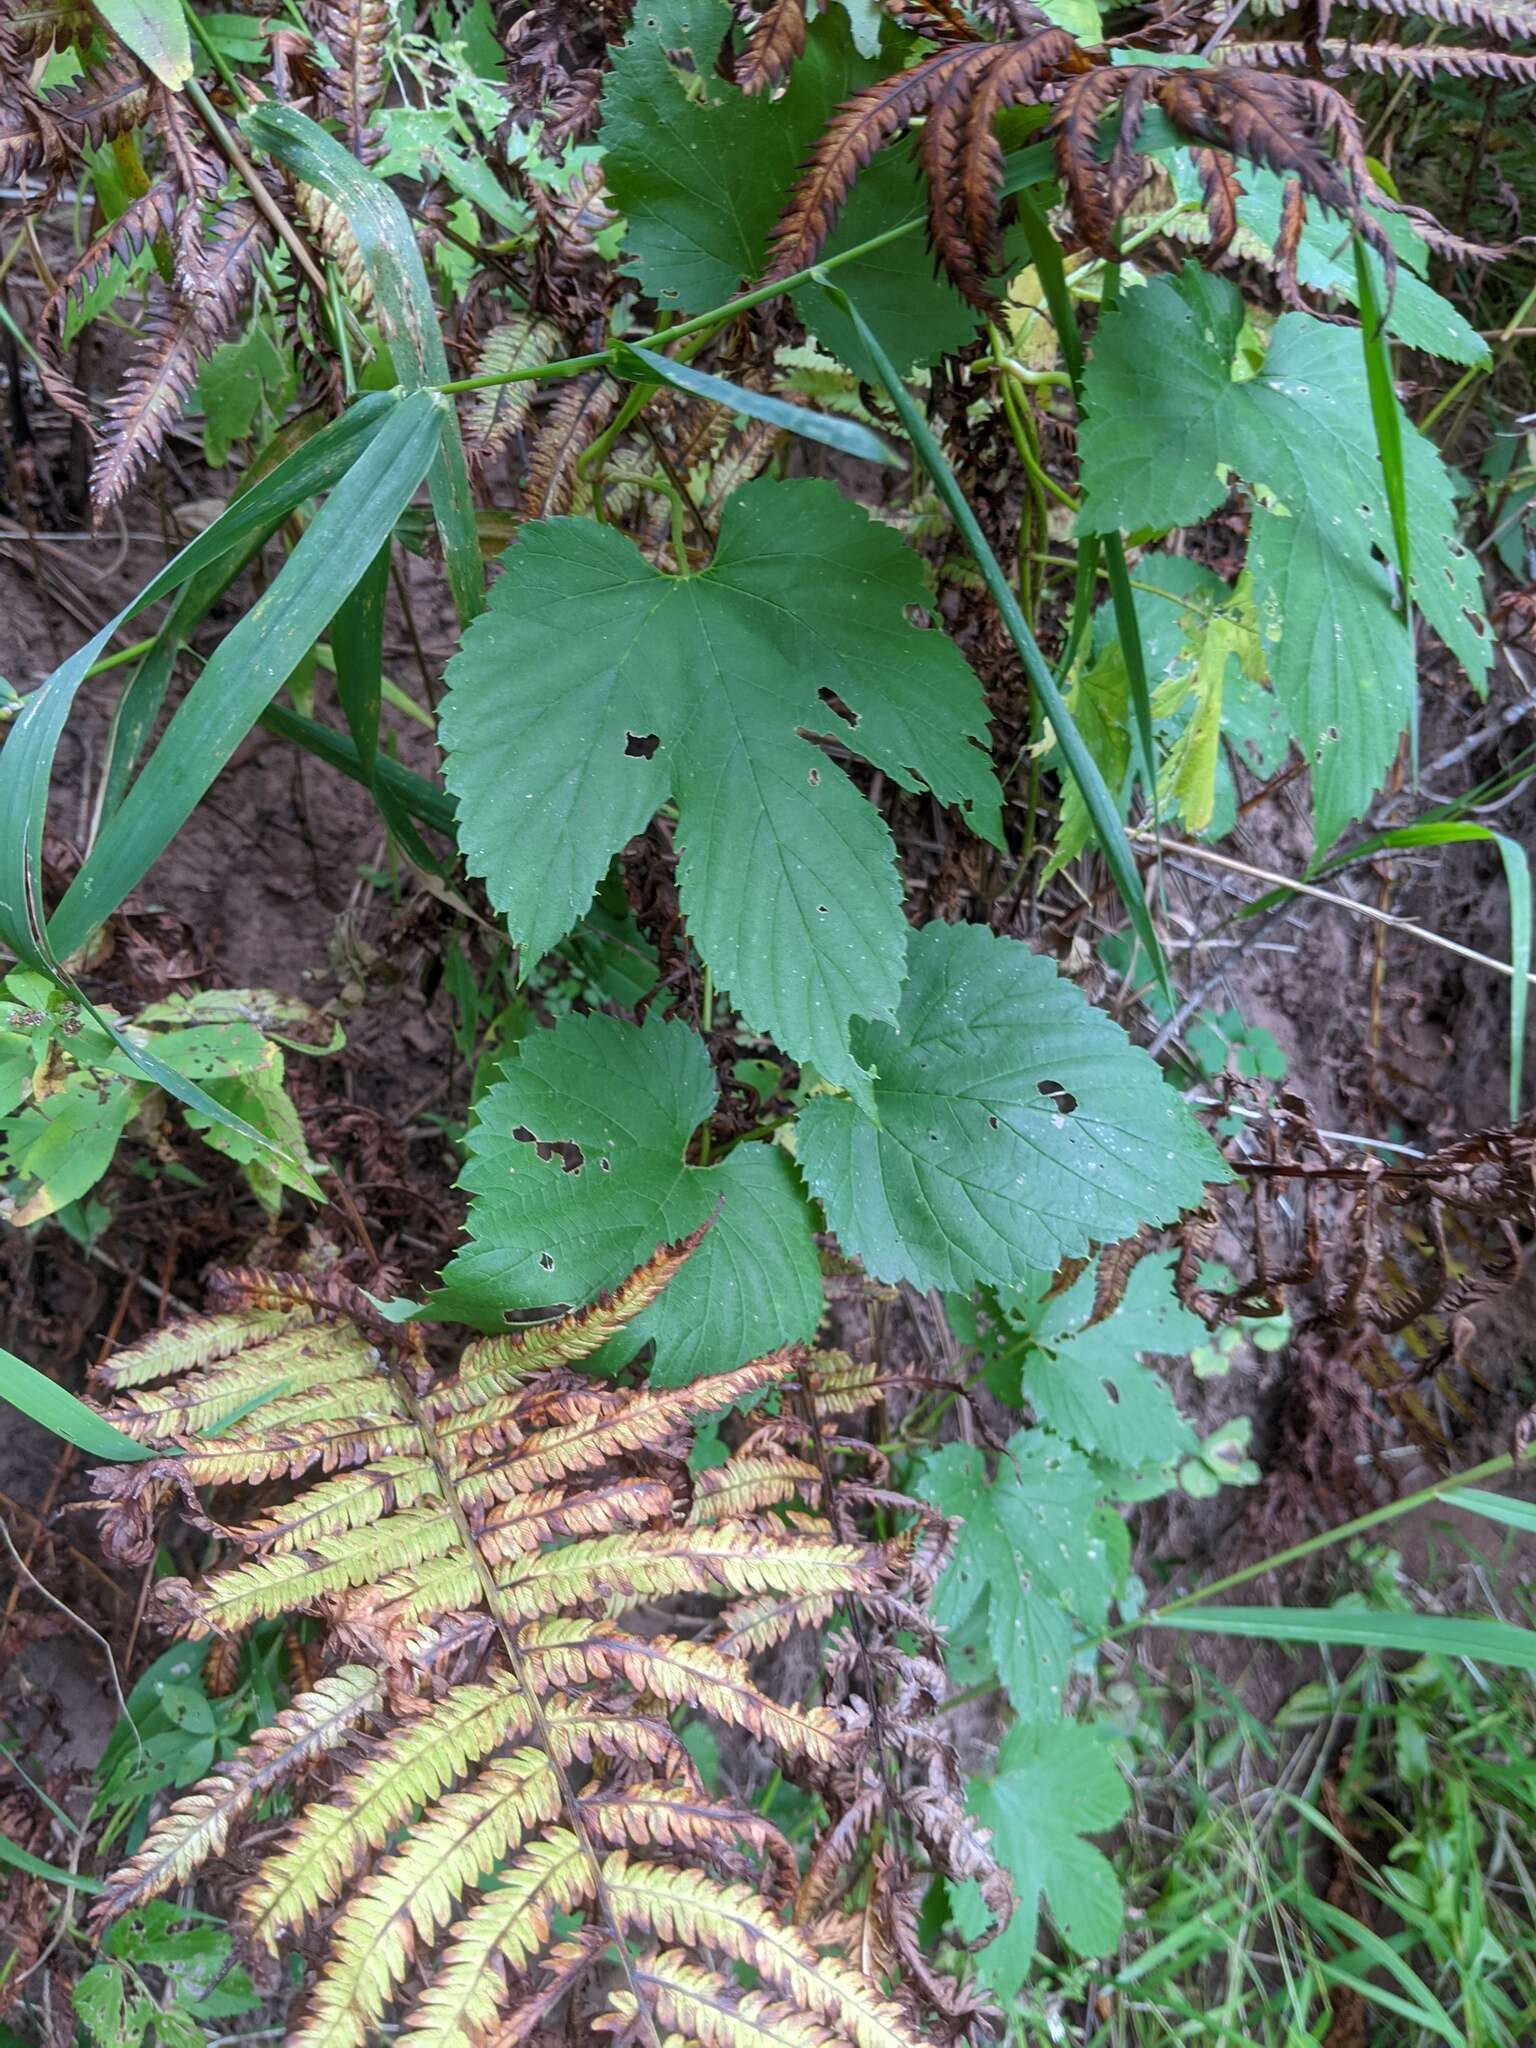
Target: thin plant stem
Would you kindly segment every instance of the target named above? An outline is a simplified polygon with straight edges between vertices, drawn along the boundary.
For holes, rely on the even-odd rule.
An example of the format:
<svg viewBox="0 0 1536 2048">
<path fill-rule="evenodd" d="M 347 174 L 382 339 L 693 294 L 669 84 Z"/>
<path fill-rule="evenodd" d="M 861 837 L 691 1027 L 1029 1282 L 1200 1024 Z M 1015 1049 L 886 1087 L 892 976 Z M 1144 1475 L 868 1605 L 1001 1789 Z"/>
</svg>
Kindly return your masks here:
<svg viewBox="0 0 1536 2048">
<path fill-rule="evenodd" d="M 1509 978 L 1514 976 L 1516 969 L 1509 963 L 1467 947 L 1424 926 L 1339 894 L 1196 844 L 1165 839 L 1163 852 L 1178 854 L 1262 881 L 1282 890 L 1333 906 L 1414 937 Z M 1151 836 L 1144 827 L 1136 829 L 1130 837 L 1144 841 Z M 1529 981 L 1536 985 L 1536 971 L 1527 975 Z"/>
<path fill-rule="evenodd" d="M 1202 1587 L 1157 1606 L 1094 1639 L 1100 1643 L 1121 1639 L 1171 1614 L 1182 1611 L 1395 1520 L 1454 1491 L 1513 1470 L 1515 1463 L 1514 1453 L 1504 1453 L 1468 1469 L 1441 1478 L 1411 1494 L 1274 1553 Z"/>
</svg>

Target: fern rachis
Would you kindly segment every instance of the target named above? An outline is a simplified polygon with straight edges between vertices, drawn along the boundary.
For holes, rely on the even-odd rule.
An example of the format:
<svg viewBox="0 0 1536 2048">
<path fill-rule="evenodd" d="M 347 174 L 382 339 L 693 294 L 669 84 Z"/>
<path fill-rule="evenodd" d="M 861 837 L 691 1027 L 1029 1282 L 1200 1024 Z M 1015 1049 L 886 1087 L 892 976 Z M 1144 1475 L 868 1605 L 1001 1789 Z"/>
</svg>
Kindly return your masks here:
<svg viewBox="0 0 1536 2048">
<path fill-rule="evenodd" d="M 164 1814 L 100 1901 L 103 1922 L 183 1882 L 249 1821 L 256 1802 L 285 1787 L 296 1813 L 243 1888 L 236 1918 L 252 1953 L 280 1956 L 294 1936 L 324 1928 L 324 1959 L 291 2043 L 348 2048 L 403 2003 L 404 2039 L 441 2048 L 535 2021 L 581 1977 L 597 1972 L 614 2027 L 722 2044 L 854 2042 L 861 2048 L 912 2048 L 913 2019 L 885 1990 L 790 1925 L 783 1907 L 799 1881 L 795 1853 L 770 1822 L 710 1798 L 668 1718 L 685 1706 L 747 1731 L 813 1784 L 858 1771 L 865 1729 L 828 1709 L 773 1700 L 729 1646 L 739 1613 L 763 1601 L 811 1602 L 814 1612 L 889 1590 L 911 1552 L 837 1537 L 808 1506 L 783 1520 L 783 1504 L 818 1499 L 817 1469 L 771 1430 L 692 1489 L 682 1461 L 694 1418 L 809 1370 L 807 1354 L 789 1351 L 685 1388 L 633 1392 L 583 1380 L 568 1368 L 647 1304 L 693 1247 L 668 1248 L 594 1309 L 516 1337 L 475 1340 L 443 1378 L 348 1285 L 243 1273 L 224 1277 L 222 1312 L 164 1332 L 108 1367 L 116 1421 L 159 1454 L 99 1477 L 110 1546 L 141 1557 L 168 1481 L 207 1529 L 221 1530 L 195 1490 L 210 1483 L 263 1488 L 263 1508 L 224 1531 L 243 1553 L 198 1582 L 163 1581 L 159 1604 L 188 1632 L 240 1631 L 258 1616 L 297 1609 L 323 1622 L 336 1664 L 249 1745 Z M 626 1627 L 627 1606 L 680 1594 L 726 1601 L 725 1613 L 691 1637 Z M 765 1990 L 739 1994 L 718 1962 L 756 1967 Z M 586 1927 L 551 1950 L 554 1916 L 575 1913 Z M 829 1399 L 837 1409 L 850 1368 L 830 1360 Z M 598 1965 L 617 1936 L 622 1968 Z M 300 1783 L 324 1759 L 329 1783 Z"/>
</svg>

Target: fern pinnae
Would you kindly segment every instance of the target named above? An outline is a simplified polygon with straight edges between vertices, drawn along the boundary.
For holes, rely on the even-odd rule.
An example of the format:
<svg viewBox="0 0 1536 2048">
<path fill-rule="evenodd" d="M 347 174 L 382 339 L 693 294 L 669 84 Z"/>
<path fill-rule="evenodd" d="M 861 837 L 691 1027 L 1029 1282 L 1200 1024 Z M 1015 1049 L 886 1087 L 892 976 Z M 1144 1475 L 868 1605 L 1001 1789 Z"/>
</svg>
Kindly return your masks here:
<svg viewBox="0 0 1536 2048">
<path fill-rule="evenodd" d="M 495 1674 L 485 1683 L 461 1686 L 389 1737 L 376 1752 L 341 1781 L 325 1804 L 312 1806 L 294 1823 L 281 1847 L 265 1861 L 241 1902 L 242 1925 L 251 1942 L 276 1956 L 280 1936 L 300 1926 L 335 1897 L 371 1851 L 381 1847 L 417 1805 L 428 1802 L 503 1742 L 525 1736 L 531 1721 L 525 1701 L 506 1674 Z"/>
<path fill-rule="evenodd" d="M 243 1273 L 220 1282 L 234 1322 L 161 1340 L 180 1368 L 164 1375 L 153 1355 L 130 1360 L 118 1410 L 138 1414 L 144 1385 L 159 1382 L 154 1415 L 198 1423 L 233 1387 L 209 1389 L 226 1371 L 265 1389 L 300 1346 L 356 1345 L 351 1377 L 269 1400 L 216 1436 L 191 1426 L 155 1440 L 175 1453 L 98 1477 L 109 1514 L 144 1524 L 167 1480 L 185 1489 L 189 1514 L 220 1532 L 195 1493 L 205 1476 L 250 1487 L 290 1476 L 292 1493 L 230 1530 L 245 1555 L 197 1584 L 163 1582 L 157 1604 L 191 1634 L 243 1628 L 253 1616 L 296 1608 L 320 1617 L 328 1650 L 350 1661 L 289 1713 L 341 1680 L 365 1691 L 332 1740 L 307 1727 L 259 1738 L 156 1824 L 150 1873 L 132 1865 L 110 1894 L 115 1902 L 179 1881 L 224 1847 L 251 1778 L 272 1789 L 292 1782 L 323 1748 L 351 1747 L 329 1791 L 296 1796 L 297 1815 L 244 1889 L 236 1919 L 251 1948 L 271 1953 L 337 1908 L 298 2043 L 359 2044 L 399 1997 L 410 2004 L 406 2039 L 476 2047 L 493 2027 L 533 2025 L 584 1965 L 619 1970 L 645 2037 L 657 2041 L 646 1988 L 633 1973 L 630 1937 L 692 1940 L 758 1962 L 803 2023 L 894 2048 L 883 1993 L 828 1968 L 782 1922 L 796 1859 L 768 1821 L 710 1798 L 667 1714 L 684 1707 L 750 1732 L 794 1771 L 826 1786 L 857 1770 L 866 1727 L 859 1716 L 776 1702 L 720 1643 L 626 1629 L 623 1608 L 680 1593 L 819 1607 L 879 1599 L 911 1547 L 835 1540 L 822 1519 L 793 1509 L 816 1469 L 769 1437 L 691 1494 L 680 1471 L 694 1423 L 724 1405 L 816 1369 L 798 1347 L 683 1388 L 592 1387 L 569 1370 L 650 1301 L 687 1254 L 674 1247 L 583 1318 L 465 1347 L 459 1374 L 434 1379 L 409 1334 L 394 1339 L 348 1282 Z M 553 1914 L 580 1909 L 588 1924 L 576 1944 L 551 1945 Z"/>
<path fill-rule="evenodd" d="M 684 1951 L 652 1950 L 637 1960 L 637 1975 L 663 2024 L 676 2029 L 684 2039 L 703 2044 L 703 2048 L 839 2048 L 844 2037 L 824 2022 L 756 1991 L 740 1992 L 714 1971 L 697 1964 Z M 615 1989 L 608 2002 L 615 2018 L 597 2023 L 617 2033 L 633 2015 L 628 1992 Z"/>
<path fill-rule="evenodd" d="M 786 277 L 812 265 L 829 239 L 857 177 L 882 148 L 931 106 L 952 75 L 976 61 L 978 46 L 967 44 L 939 50 L 896 78 L 883 80 L 850 97 L 840 108 L 813 151 L 803 175 L 773 235 L 766 282 Z"/>
<path fill-rule="evenodd" d="M 778 84 L 805 49 L 807 28 L 805 0 L 770 0 L 758 10 L 758 18 L 734 67 L 735 83 L 747 94 L 763 93 Z"/>
<path fill-rule="evenodd" d="M 701 1873 L 628 1858 L 616 1850 L 606 1861 L 603 1874 L 610 1897 L 627 1924 L 648 1929 L 660 1939 L 716 1948 L 759 1971 L 764 1979 L 844 2029 L 861 2048 L 913 2048 L 917 2038 L 903 2014 L 872 1983 L 832 1958 L 822 1958 L 797 1931 L 765 1918 L 754 1894 L 741 1884 L 717 1882 Z"/>
<path fill-rule="evenodd" d="M 384 1688 L 379 1674 L 365 1666 L 345 1666 L 291 1703 L 269 1727 L 259 1730 L 243 1753 L 203 1781 L 154 1823 L 137 1855 L 113 1874 L 95 1910 L 99 1925 L 185 1881 L 206 1859 L 223 1851 L 232 1824 L 257 1799 L 280 1785 L 313 1756 L 340 1743 L 359 1720 L 381 1704 Z"/>
<path fill-rule="evenodd" d="M 563 338 L 555 322 L 521 311 L 494 327 L 477 353 L 472 376 L 504 376 L 513 371 L 535 368 L 557 359 L 563 353 Z M 522 428 L 529 414 L 537 386 L 532 379 L 498 385 L 474 394 L 466 403 L 463 420 L 467 452 L 478 462 L 484 462 Z"/>
<path fill-rule="evenodd" d="M 487 2036 L 508 1995 L 506 1971 L 524 1968 L 548 1941 L 554 1913 L 571 1911 L 591 1896 L 594 1866 L 590 1845 L 568 1827 L 548 1830 L 499 1876 L 498 1889 L 475 1905 L 452 1929 L 444 1963 L 405 2022 L 402 2038 L 414 2048 L 476 2048 Z M 648 2010 L 636 1992 L 637 2015 L 643 2025 L 648 2019 Z"/>
<path fill-rule="evenodd" d="M 407 1840 L 350 1899 L 333 1929 L 331 1954 L 311 1997 L 306 2022 L 294 2038 L 292 2048 L 360 2048 L 409 1970 L 418 1941 L 429 1942 L 451 1918 L 462 1895 L 535 1829 L 554 1819 L 562 1807 L 557 1763 L 540 1748 L 524 1748 L 489 1764 L 466 1789 L 449 1793 L 413 1827 Z"/>
</svg>

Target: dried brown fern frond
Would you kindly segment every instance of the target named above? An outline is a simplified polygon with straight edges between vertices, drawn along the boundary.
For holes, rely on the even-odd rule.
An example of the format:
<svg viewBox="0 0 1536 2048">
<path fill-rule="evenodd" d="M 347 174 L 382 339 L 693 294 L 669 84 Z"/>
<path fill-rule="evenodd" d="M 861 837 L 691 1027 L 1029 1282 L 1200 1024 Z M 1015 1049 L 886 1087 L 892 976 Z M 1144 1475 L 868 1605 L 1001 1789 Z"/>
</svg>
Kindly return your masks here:
<svg viewBox="0 0 1536 2048">
<path fill-rule="evenodd" d="M 235 1919 L 250 1950 L 277 1956 L 302 1932 L 322 1957 L 289 2048 L 359 2048 L 397 2004 L 415 2048 L 519 2039 L 587 1979 L 621 2031 L 654 2044 L 668 2028 L 707 2044 L 918 2048 L 918 2028 L 880 1981 L 796 1928 L 785 1907 L 799 1877 L 793 1849 L 766 1819 L 709 1797 L 668 1717 L 679 1706 L 706 1713 L 767 1745 L 788 1773 L 830 1789 L 861 1780 L 869 1712 L 787 1704 L 762 1691 L 717 1620 L 674 1634 L 624 1625 L 626 1608 L 676 1596 L 810 1598 L 829 1608 L 891 1591 L 910 1547 L 839 1538 L 808 1508 L 793 1526 L 781 1510 L 816 1495 L 814 1466 L 770 1454 L 734 1460 L 690 1490 L 685 1459 L 695 1421 L 752 1392 L 786 1385 L 807 1363 L 788 1350 L 680 1389 L 632 1390 L 586 1379 L 571 1369 L 651 1302 L 699 1241 L 668 1247 L 590 1310 L 510 1336 L 473 1339 L 445 1376 L 348 1281 L 238 1272 L 221 1282 L 219 1312 L 159 1332 L 106 1367 L 113 1420 L 156 1455 L 97 1476 L 109 1548 L 127 1558 L 147 1555 L 167 1496 L 238 1552 L 199 1582 L 162 1581 L 158 1607 L 190 1634 L 230 1633 L 277 1611 L 318 1616 L 329 1670 L 244 1748 L 162 1815 L 98 1902 L 98 1925 L 179 1884 L 249 1827 L 258 1802 L 284 1791 L 293 1815 L 280 1834 L 261 1821 Z M 256 1509 L 225 1529 L 205 1497 L 215 1486 L 257 1489 Z M 755 1969 L 762 1989 L 743 1992 L 731 1965 Z M 553 1942 L 555 1915 L 578 1915 L 578 1926 Z"/>
<path fill-rule="evenodd" d="M 1005 163 L 994 131 L 997 115 L 1013 104 L 1049 105 L 1058 168 L 1077 235 L 1095 255 L 1115 261 L 1119 226 L 1154 169 L 1137 145 L 1148 109 L 1155 106 L 1195 151 L 1212 230 L 1207 244 L 1215 261 L 1227 250 L 1237 226 L 1236 160 L 1263 164 L 1290 183 L 1287 245 L 1299 234 L 1307 204 L 1317 204 L 1346 222 L 1378 251 L 1391 279 L 1395 255 L 1371 208 L 1401 210 L 1373 181 L 1353 109 L 1332 86 L 1313 77 L 1285 75 L 1285 66 L 1304 66 L 1304 45 L 1275 43 L 1225 48 L 1218 68 L 1110 64 L 1101 51 L 1084 51 L 1067 32 L 1043 22 L 1006 41 L 953 41 L 847 100 L 825 128 L 773 236 L 767 280 L 784 278 L 815 264 L 859 176 L 882 148 L 920 121 L 917 154 L 928 184 L 930 237 L 936 254 L 960 292 L 984 310 L 992 304 L 987 278 L 1000 261 L 1000 197 Z M 1447 53 L 1447 66 L 1458 74 L 1514 79 L 1536 76 L 1536 59 L 1501 51 Z M 1430 61 L 1427 48 L 1367 45 L 1354 49 L 1361 68 L 1415 74 Z M 1106 159 L 1105 130 L 1113 117 L 1117 127 Z M 1294 297 L 1294 276 L 1282 285 Z"/>
<path fill-rule="evenodd" d="M 1342 38 L 1327 38 L 1315 46 L 1328 76 L 1341 76 L 1350 73 L 1427 80 L 1443 77 L 1477 78 L 1515 84 L 1536 83 L 1536 56 L 1497 48 L 1470 48 L 1440 43 L 1413 44 L 1365 42 Z M 1300 41 L 1256 41 L 1234 46 L 1222 54 L 1226 63 L 1238 62 L 1264 70 L 1307 71 L 1313 62 L 1313 52 Z M 1522 33 L 1536 37 L 1536 25 Z"/>
<path fill-rule="evenodd" d="M 520 509 L 527 518 L 556 516 L 570 509 L 577 490 L 577 463 L 618 410 L 622 387 L 600 370 L 566 381 L 548 409 L 532 447 Z"/>
<path fill-rule="evenodd" d="M 74 47 L 85 48 L 96 29 L 90 8 L 73 0 L 10 0 L 0 11 L 0 46 L 19 59 L 34 60 Z"/>
<path fill-rule="evenodd" d="M 105 411 L 92 476 L 93 509 L 97 519 L 130 488 L 161 448 L 171 425 L 183 410 L 203 359 L 237 325 L 255 267 L 268 242 L 269 232 L 259 213 L 237 200 L 222 208 L 211 226 L 203 254 L 200 292 L 195 302 L 179 299 L 146 317 L 134 357 Z"/>
<path fill-rule="evenodd" d="M 372 120 L 383 98 L 385 85 L 385 47 L 392 19 L 388 0 L 317 0 L 309 12 L 316 31 L 336 60 L 335 68 L 323 74 L 325 94 L 342 122 L 342 140 L 362 163 L 372 165 L 383 153 L 383 138 Z"/>
<path fill-rule="evenodd" d="M 533 369 L 559 358 L 564 351 L 563 337 L 554 322 L 519 312 L 495 325 L 479 350 L 472 372 L 473 376 L 504 375 L 519 369 Z M 531 380 L 500 385 L 472 395 L 466 402 L 463 421 L 467 455 L 480 465 L 518 433 L 526 422 L 538 386 Z"/>
<path fill-rule="evenodd" d="M 757 18 L 734 68 L 735 81 L 744 92 L 756 94 L 776 86 L 805 50 L 807 31 L 805 0 L 770 0 L 757 11 Z"/>
<path fill-rule="evenodd" d="M 81 148 L 98 146 L 143 121 L 149 109 L 150 85 L 136 67 L 119 62 L 99 69 L 54 92 L 32 94 L 20 80 L 5 80 L 8 89 L 0 101 L 0 179 L 13 184 L 32 172 L 56 173 L 78 158 Z"/>
</svg>

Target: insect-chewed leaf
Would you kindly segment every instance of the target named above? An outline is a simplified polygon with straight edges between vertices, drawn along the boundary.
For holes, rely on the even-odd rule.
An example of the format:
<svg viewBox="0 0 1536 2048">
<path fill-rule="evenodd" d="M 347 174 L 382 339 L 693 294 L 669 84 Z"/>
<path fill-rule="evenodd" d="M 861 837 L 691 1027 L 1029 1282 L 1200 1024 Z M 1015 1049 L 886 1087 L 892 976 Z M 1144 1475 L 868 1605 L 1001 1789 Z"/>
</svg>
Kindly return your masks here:
<svg viewBox="0 0 1536 2048">
<path fill-rule="evenodd" d="M 812 1098 L 800 1119 L 799 1159 L 842 1244 L 880 1278 L 966 1290 L 980 1278 L 1010 1287 L 1101 1240 L 1200 1201 L 1205 1180 L 1226 1177 L 1220 1156 L 1144 1052 L 1028 948 L 974 926 L 930 924 L 917 934 L 898 1025 L 865 1028 L 859 1047 L 877 1070 L 878 1125 L 848 1099 Z"/>
<path fill-rule="evenodd" d="M 850 1016 L 889 1016 L 897 999 L 906 940 L 887 827 L 807 733 L 824 733 L 855 750 L 899 784 L 960 806 L 972 828 L 994 842 L 1000 829 L 979 684 L 945 634 L 915 630 L 910 616 L 926 599 L 916 558 L 825 483 L 750 484 L 727 504 L 713 563 L 688 577 L 661 577 L 627 538 L 585 521 L 545 521 L 509 550 L 487 614 L 471 628 L 450 669 L 443 728 L 465 855 L 531 957 L 545 952 L 585 911 L 610 860 L 672 794 L 678 799 L 681 903 L 696 945 L 746 1020 L 867 1102 L 869 1076 L 849 1051 Z M 589 1138 L 518 1119 L 545 1142 Z M 691 1126 L 707 1108 L 702 1078 L 690 1082 Z M 535 1037 L 502 1087 L 516 1094 Z M 598 1019 L 579 1035 L 569 1023 L 552 1040 L 597 1037 Z M 600 1117 L 614 1090 L 605 1076 L 595 1102 Z"/>
<path fill-rule="evenodd" d="M 722 1951 L 761 1969 L 767 1990 L 734 2001 L 745 2038 L 762 2040 L 770 2015 L 788 2048 L 850 2038 L 862 2048 L 912 2048 L 914 2039 L 875 1982 L 810 1947 L 784 1921 L 798 1863 L 776 1826 L 710 1795 L 670 1716 L 689 1709 L 745 1731 L 813 1783 L 862 1768 L 859 1718 L 773 1700 L 729 1648 L 726 1618 L 687 1640 L 623 1625 L 625 1608 L 682 1594 L 837 1603 L 887 1597 L 912 1547 L 845 1541 L 763 1512 L 816 1485 L 817 1468 L 764 1442 L 705 1478 L 687 1518 L 689 1430 L 701 1417 L 785 1380 L 805 1355 L 786 1351 L 691 1385 L 630 1390 L 582 1382 L 568 1369 L 658 1299 L 699 1248 L 702 1230 L 661 1250 L 593 1306 L 531 1332 L 467 1344 L 458 1370 L 432 1382 L 414 1334 L 381 1323 L 350 1283 L 253 1272 L 226 1276 L 223 1295 L 240 1305 L 164 1334 L 116 1366 L 124 1387 L 113 1413 L 177 1446 L 131 1496 L 119 1474 L 101 1483 L 112 1510 L 144 1514 L 173 1478 L 191 1511 L 248 1553 L 197 1583 L 162 1581 L 157 1605 L 190 1632 L 239 1629 L 260 1615 L 300 1611 L 322 1624 L 315 1655 L 345 1661 L 155 1822 L 141 1851 L 108 1884 L 101 1921 L 178 1884 L 225 1850 L 256 1802 L 283 1791 L 294 1815 L 279 1837 L 265 1824 L 235 1914 L 250 1947 L 276 1956 L 298 1937 L 319 1946 L 319 1970 L 288 2048 L 363 2048 L 411 1985 L 406 2041 L 470 2048 L 509 2010 L 531 2025 L 588 1972 L 612 1974 L 646 1995 L 628 1956 L 628 1928 L 680 1944 L 667 1997 L 696 2007 L 704 2041 L 727 2010 L 724 1991 L 687 1950 Z M 209 1483 L 260 1488 L 256 1511 L 226 1526 L 193 1489 Z M 326 1786 L 307 1787 L 302 1775 L 322 1752 L 342 1752 Z M 555 1916 L 575 1913 L 579 1925 L 553 1944 Z"/>
</svg>

